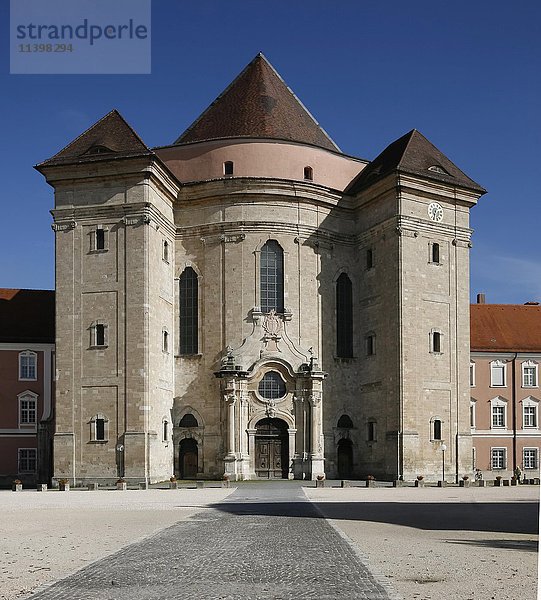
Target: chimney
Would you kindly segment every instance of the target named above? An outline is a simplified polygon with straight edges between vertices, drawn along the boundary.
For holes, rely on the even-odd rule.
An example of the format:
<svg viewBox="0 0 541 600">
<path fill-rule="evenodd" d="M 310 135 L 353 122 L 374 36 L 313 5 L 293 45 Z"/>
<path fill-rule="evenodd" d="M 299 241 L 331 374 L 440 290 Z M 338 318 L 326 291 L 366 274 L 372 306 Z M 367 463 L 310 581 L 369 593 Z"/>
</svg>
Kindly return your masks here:
<svg viewBox="0 0 541 600">
<path fill-rule="evenodd" d="M 485 293 L 478 293 L 477 296 L 477 304 L 485 304 L 486 302 Z"/>
</svg>

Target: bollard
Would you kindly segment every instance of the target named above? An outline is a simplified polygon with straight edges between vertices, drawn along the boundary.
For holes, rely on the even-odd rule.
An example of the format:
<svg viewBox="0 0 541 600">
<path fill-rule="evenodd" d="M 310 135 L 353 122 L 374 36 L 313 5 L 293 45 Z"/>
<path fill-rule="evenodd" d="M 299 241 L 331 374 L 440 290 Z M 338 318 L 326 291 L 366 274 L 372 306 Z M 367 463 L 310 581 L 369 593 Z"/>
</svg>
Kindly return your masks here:
<svg viewBox="0 0 541 600">
<path fill-rule="evenodd" d="M 204 488 L 204 481 L 200 480 L 197 480 L 196 483 L 196 488 L 200 489 Z"/>
<path fill-rule="evenodd" d="M 44 492 L 48 490 L 47 484 L 43 483 L 38 483 L 37 486 L 37 491 L 40 492 Z"/>
<path fill-rule="evenodd" d="M 347 488 L 351 487 L 351 482 L 348 480 L 341 480 L 341 488 Z"/>
</svg>

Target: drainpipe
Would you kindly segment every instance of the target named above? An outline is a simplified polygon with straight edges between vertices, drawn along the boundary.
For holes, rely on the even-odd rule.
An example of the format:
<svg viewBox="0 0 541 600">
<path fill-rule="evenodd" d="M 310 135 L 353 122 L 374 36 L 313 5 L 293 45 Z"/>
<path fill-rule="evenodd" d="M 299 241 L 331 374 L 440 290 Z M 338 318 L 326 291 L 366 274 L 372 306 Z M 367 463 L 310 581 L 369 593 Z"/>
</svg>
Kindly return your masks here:
<svg viewBox="0 0 541 600">
<path fill-rule="evenodd" d="M 517 425 L 516 402 L 516 361 L 518 354 L 516 351 L 512 363 L 512 409 L 513 431 L 513 473 L 514 475 L 517 465 Z"/>
</svg>

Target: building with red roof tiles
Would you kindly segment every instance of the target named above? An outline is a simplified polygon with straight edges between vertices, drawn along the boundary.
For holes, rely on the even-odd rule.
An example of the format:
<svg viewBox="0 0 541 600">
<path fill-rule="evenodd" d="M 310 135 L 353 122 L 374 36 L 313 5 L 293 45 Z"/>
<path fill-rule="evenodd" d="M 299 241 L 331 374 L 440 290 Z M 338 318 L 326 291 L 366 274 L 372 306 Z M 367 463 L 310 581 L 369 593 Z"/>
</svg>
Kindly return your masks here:
<svg viewBox="0 0 541 600">
<path fill-rule="evenodd" d="M 113 481 L 120 475 L 131 482 L 167 480 L 170 476 L 243 479 L 258 478 L 374 477 L 385 479 L 442 478 L 442 448 L 446 478 L 454 480 L 473 469 L 469 413 L 469 212 L 485 191 L 415 129 L 402 136 L 371 161 L 343 154 L 263 55 L 259 54 L 182 135 L 172 134 L 173 143 L 150 150 L 116 110 L 108 114 L 38 168 L 55 191 L 57 351 L 55 475 L 74 482 Z"/>
<path fill-rule="evenodd" d="M 54 430 L 54 392 L 53 375 L 55 330 L 54 326 L 55 292 L 47 290 L 0 289 L 0 485 L 7 485 L 17 478 L 27 485 L 50 482 L 52 474 L 52 442 Z"/>
<path fill-rule="evenodd" d="M 485 479 L 494 479 L 498 476 L 508 479 L 520 471 L 522 477 L 528 479 L 539 478 L 539 455 L 541 444 L 541 430 L 539 426 L 539 403 L 541 399 L 539 380 L 539 365 L 541 361 L 541 306 L 537 303 L 527 303 L 523 305 L 484 304 L 484 296 L 480 295 L 478 304 L 471 305 L 471 352 L 470 375 L 471 392 L 470 417 L 473 445 L 473 462 L 475 470 Z"/>
</svg>

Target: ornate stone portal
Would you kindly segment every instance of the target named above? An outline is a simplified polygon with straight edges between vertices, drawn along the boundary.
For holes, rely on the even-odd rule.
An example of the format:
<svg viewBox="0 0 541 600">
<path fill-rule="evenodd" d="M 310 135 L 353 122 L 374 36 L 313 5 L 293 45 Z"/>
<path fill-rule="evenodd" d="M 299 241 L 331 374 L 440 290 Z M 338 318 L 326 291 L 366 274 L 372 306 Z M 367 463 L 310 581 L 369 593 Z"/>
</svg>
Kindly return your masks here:
<svg viewBox="0 0 541 600">
<path fill-rule="evenodd" d="M 225 444 L 224 471 L 233 480 L 283 477 L 299 479 L 313 479 L 324 473 L 324 461 L 322 415 L 322 382 L 326 375 L 320 368 L 312 350 L 303 351 L 298 349 L 287 335 L 286 324 L 291 319 L 291 313 L 278 314 L 273 310 L 264 316 L 257 308 L 252 311 L 254 327 L 251 334 L 237 350 L 229 346 L 225 350 L 221 368 L 214 374 L 221 380 L 220 390 L 223 402 L 225 430 L 224 435 Z"/>
</svg>

